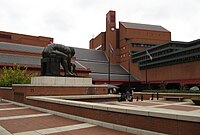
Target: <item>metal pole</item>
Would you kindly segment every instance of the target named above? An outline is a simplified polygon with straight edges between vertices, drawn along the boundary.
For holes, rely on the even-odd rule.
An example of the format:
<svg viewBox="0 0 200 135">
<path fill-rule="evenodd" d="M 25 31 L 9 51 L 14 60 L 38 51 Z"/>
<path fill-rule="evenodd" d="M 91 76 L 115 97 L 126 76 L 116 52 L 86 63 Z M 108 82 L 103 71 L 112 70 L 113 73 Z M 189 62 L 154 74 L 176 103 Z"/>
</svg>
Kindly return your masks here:
<svg viewBox="0 0 200 135">
<path fill-rule="evenodd" d="M 158 92 L 157 91 L 157 101 L 159 98 Z"/>
<path fill-rule="evenodd" d="M 131 78 L 130 71 L 130 65 L 131 55 L 129 50 L 129 57 L 128 61 L 129 73 L 129 91 L 130 91 L 132 95 L 132 92 L 130 90 L 131 89 L 130 82 Z"/>
<path fill-rule="evenodd" d="M 147 65 L 147 55 L 146 58 L 145 67 L 146 65 L 145 69 L 146 77 L 146 87 L 149 88 L 147 87 L 148 83 L 148 78 Z"/>
<path fill-rule="evenodd" d="M 109 55 L 109 62 L 108 71 L 109 73 L 108 84 L 110 84 L 110 52 Z"/>
<path fill-rule="evenodd" d="M 109 57 L 108 70 L 108 86 L 110 83 L 110 45 L 109 47 Z M 108 94 L 110 94 L 110 90 L 108 88 Z"/>
</svg>

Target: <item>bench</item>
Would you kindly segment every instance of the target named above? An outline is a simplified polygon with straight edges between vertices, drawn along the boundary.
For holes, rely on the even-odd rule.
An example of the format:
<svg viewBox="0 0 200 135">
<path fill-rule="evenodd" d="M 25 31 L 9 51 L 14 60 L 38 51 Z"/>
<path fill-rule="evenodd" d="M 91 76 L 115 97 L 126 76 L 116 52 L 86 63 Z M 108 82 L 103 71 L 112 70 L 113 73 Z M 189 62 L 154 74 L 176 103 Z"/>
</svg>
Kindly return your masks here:
<svg viewBox="0 0 200 135">
<path fill-rule="evenodd" d="M 166 100 L 180 101 L 179 102 L 183 101 L 184 97 L 180 97 L 170 96 L 169 96 L 162 97 Z"/>
</svg>

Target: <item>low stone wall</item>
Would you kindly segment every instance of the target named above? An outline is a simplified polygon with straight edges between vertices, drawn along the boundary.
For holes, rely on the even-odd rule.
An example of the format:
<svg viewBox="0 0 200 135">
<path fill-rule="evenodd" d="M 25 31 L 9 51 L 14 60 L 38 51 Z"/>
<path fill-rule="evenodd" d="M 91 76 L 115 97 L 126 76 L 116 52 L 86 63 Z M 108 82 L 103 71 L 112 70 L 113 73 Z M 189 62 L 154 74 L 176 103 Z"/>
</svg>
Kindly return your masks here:
<svg viewBox="0 0 200 135">
<path fill-rule="evenodd" d="M 110 123 L 114 125 L 119 125 L 132 128 L 125 128 L 126 131 L 131 130 L 139 131 L 138 128 L 143 134 L 148 132 L 145 131 L 150 131 L 152 135 L 160 133 L 179 135 L 177 134 L 186 135 L 190 134 L 197 135 L 200 133 L 200 120 L 199 116 L 187 116 L 183 114 L 180 115 L 176 113 L 171 113 L 167 114 L 162 112 L 156 111 L 148 110 L 148 108 L 142 110 L 137 108 L 127 107 L 122 107 L 114 105 L 110 105 L 94 103 L 81 102 L 77 101 L 71 101 L 56 99 L 51 99 L 44 97 L 29 97 L 26 101 L 27 104 L 56 111 L 77 116 L 94 120 L 101 121 L 106 123 Z M 131 133 L 135 133 L 134 131 Z"/>
<path fill-rule="evenodd" d="M 12 87 L 0 87 L 0 98 L 8 99 L 9 100 L 13 100 L 14 96 L 13 98 L 13 92 Z"/>
<path fill-rule="evenodd" d="M 61 77 L 45 76 L 42 76 L 38 77 L 32 77 L 31 80 L 31 84 L 41 86 L 70 86 L 68 87 L 73 86 L 91 86 L 92 84 L 92 78 L 76 77 Z"/>
<path fill-rule="evenodd" d="M 25 97 L 28 96 L 53 96 L 70 95 L 92 95 L 107 94 L 107 87 L 98 85 L 86 86 L 42 86 L 27 84 L 28 85 L 24 84 L 25 85 L 13 85 L 13 93 L 14 101 L 24 103 Z"/>
<path fill-rule="evenodd" d="M 49 96 L 47 97 L 58 99 L 68 100 L 77 101 L 91 102 L 95 102 L 99 103 L 104 102 L 114 101 L 118 101 L 118 99 L 122 96 L 118 94 L 101 94 L 99 95 L 80 95 L 64 96 Z"/>
</svg>

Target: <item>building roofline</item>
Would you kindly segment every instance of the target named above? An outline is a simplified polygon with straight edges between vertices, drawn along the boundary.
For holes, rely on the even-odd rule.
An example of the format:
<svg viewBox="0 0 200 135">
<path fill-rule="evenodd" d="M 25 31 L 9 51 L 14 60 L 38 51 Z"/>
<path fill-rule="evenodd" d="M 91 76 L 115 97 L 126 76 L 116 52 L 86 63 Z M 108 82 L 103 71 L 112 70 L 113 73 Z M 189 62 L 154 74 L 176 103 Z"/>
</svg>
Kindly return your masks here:
<svg viewBox="0 0 200 135">
<path fill-rule="evenodd" d="M 38 37 L 39 38 L 40 37 L 54 39 L 52 37 L 42 36 L 37 36 L 25 34 L 16 33 L 12 32 L 4 31 L 0 31 L 0 33 L 11 34 L 20 35 L 25 36 L 29 37 L 27 36 L 32 37 Z"/>
<path fill-rule="evenodd" d="M 40 69 L 41 67 L 42 66 L 38 66 L 26 65 L 20 64 L 20 67 L 25 67 L 33 69 Z M 76 68 L 76 71 L 86 72 L 90 73 L 91 71 L 91 70 L 87 68 L 87 69 L 80 68 Z M 0 64 L 0 67 L 11 67 L 16 66 L 19 64 Z M 63 69 L 61 68 L 61 70 L 65 70 Z"/>
<path fill-rule="evenodd" d="M 125 22 L 119 21 L 120 25 L 121 24 L 126 28 L 140 29 L 145 30 L 157 31 L 166 32 L 170 32 L 170 31 L 160 25 L 156 25 L 148 24 L 139 23 Z M 128 27 L 124 24 L 126 23 L 127 24 L 137 25 L 140 26 L 138 25 L 142 26 L 146 26 L 150 29 L 145 28 L 147 29 L 140 27 L 136 28 L 132 27 Z M 156 29 L 154 29 L 155 27 L 160 28 L 162 28 L 160 30 Z"/>
<path fill-rule="evenodd" d="M 145 50 L 148 50 L 149 51 L 162 46 L 164 45 L 171 44 L 185 44 L 183 45 L 192 44 L 198 42 L 200 42 L 200 39 L 195 39 L 197 40 L 188 41 L 190 42 L 178 41 L 171 41 L 164 43 L 154 46 L 151 47 L 144 50 L 139 51 L 133 54 L 135 55 L 140 53 L 144 53 Z M 133 43 L 134 43 L 134 42 L 133 41 Z M 141 44 L 142 44 L 142 43 L 141 42 Z"/>
</svg>

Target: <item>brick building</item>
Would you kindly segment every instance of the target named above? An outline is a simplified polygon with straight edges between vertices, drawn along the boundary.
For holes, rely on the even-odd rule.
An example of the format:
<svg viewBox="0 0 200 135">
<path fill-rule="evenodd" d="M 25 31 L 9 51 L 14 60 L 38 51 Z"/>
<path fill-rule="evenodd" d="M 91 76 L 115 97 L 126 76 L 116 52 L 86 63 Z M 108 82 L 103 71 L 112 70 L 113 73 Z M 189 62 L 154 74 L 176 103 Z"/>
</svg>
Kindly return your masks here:
<svg viewBox="0 0 200 135">
<path fill-rule="evenodd" d="M 23 44 L 37 46 L 46 46 L 48 43 L 53 42 L 53 38 L 41 36 L 35 36 L 20 34 L 8 32 L 2 31 L 0 31 L 0 42 L 7 42 L 12 43 Z"/>
<path fill-rule="evenodd" d="M 13 66 L 14 64 L 28 67 L 28 71 L 40 74 L 41 58 L 42 51 L 44 47 L 48 44 L 53 41 L 53 38 L 46 37 L 40 38 L 42 36 L 32 36 L 1 31 L 0 34 L 0 73 L 2 72 L 2 68 L 5 66 Z M 75 56 L 72 61 L 76 66 L 77 75 L 85 77 L 90 77 L 93 79 L 93 83 L 96 84 L 101 84 L 108 83 L 108 77 L 109 79 L 108 72 L 108 58 L 105 53 L 106 52 L 92 49 L 75 48 L 75 52 L 76 52 Z M 129 80 L 129 73 L 122 67 L 118 64 L 111 64 L 110 66 L 111 72 L 110 76 L 111 80 L 110 82 L 114 84 L 120 84 L 127 83 Z M 132 78 L 130 79 L 135 82 L 140 82 Z M 61 71 L 63 71 L 62 67 Z M 62 72 L 61 73 L 62 76 Z"/>
<path fill-rule="evenodd" d="M 133 53 L 132 54 L 132 62 L 134 69 L 133 68 L 134 75 L 139 76 L 141 81 L 145 81 L 149 83 L 153 86 L 159 86 L 159 84 L 165 84 L 167 88 L 172 88 L 177 89 L 184 86 L 185 85 L 190 87 L 194 85 L 199 85 L 200 83 L 200 73 L 199 69 L 200 63 L 200 40 L 194 40 L 196 41 L 186 42 L 179 42 L 171 41 L 167 43 L 155 46 L 148 49 L 148 51 L 151 55 L 152 56 L 152 60 L 151 61 L 147 55 L 145 50 L 139 52 Z"/>
<path fill-rule="evenodd" d="M 198 50 L 200 45 L 199 40 L 197 40 L 190 42 L 179 42 L 171 41 L 171 32 L 161 26 L 157 25 L 142 24 L 136 23 L 123 22 L 119 22 L 119 28 L 116 28 L 116 20 L 115 11 L 109 11 L 106 16 L 106 31 L 101 33 L 97 36 L 90 40 L 90 49 L 96 49 L 100 50 L 105 51 L 107 55 L 110 59 L 110 63 L 119 64 L 123 67 L 130 72 L 131 76 L 147 86 L 147 84 L 151 84 L 151 87 L 158 88 L 158 90 L 160 85 L 164 85 L 168 88 L 180 88 L 186 84 L 190 86 L 194 85 L 198 85 L 200 82 L 200 71 L 198 71 L 199 63 L 200 52 L 196 50 Z M 153 59 L 151 61 L 147 55 L 147 51 Z M 114 49 L 114 53 L 110 54 L 110 48 Z"/>
<path fill-rule="evenodd" d="M 125 22 L 119 22 L 119 28 L 116 28 L 116 18 L 115 11 L 109 11 L 106 15 L 106 31 L 101 33 L 94 38 L 91 39 L 89 45 L 90 49 L 75 48 L 76 53 L 72 63 L 76 64 L 76 69 L 79 76 L 90 77 L 93 79 L 93 83 L 98 84 L 110 83 L 118 85 L 122 88 L 127 89 L 125 88 L 135 87 L 139 89 L 145 86 L 149 86 L 158 90 L 160 86 L 168 88 L 179 88 L 185 86 L 183 85 L 191 86 L 200 84 L 200 71 L 198 70 L 199 66 L 200 50 L 199 52 L 200 44 L 200 40 L 197 40 L 189 42 L 183 42 L 171 41 L 171 32 L 159 25 L 154 25 Z M 13 33 L 0 31 L 0 73 L 3 66 L 12 66 L 14 63 L 23 66 L 28 66 L 29 71 L 40 73 L 40 65 L 41 54 L 44 47 L 51 42 L 53 42 L 53 38 L 40 36 L 33 36 Z M 147 50 L 153 59 L 151 60 L 147 54 Z"/>
</svg>

